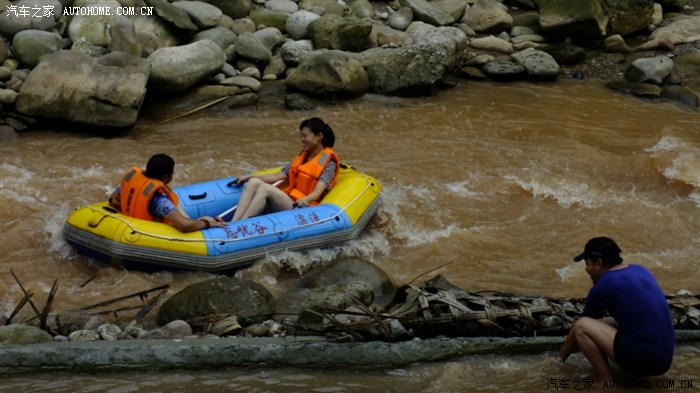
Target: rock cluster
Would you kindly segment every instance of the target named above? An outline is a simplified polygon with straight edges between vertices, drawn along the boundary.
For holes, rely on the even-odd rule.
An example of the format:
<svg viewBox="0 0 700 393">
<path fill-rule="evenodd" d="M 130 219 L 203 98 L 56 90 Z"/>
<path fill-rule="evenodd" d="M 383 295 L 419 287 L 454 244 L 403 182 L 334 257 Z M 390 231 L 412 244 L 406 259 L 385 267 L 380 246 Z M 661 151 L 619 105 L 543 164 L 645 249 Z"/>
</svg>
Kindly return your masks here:
<svg viewBox="0 0 700 393">
<path fill-rule="evenodd" d="M 0 123 L 20 130 L 37 118 L 74 122 L 106 129 L 126 129 L 134 125 L 145 98 L 180 96 L 231 98 L 220 104 L 228 107 L 255 103 L 262 82 L 282 79 L 289 93 L 286 101 L 289 108 L 310 108 L 317 97 L 353 97 L 368 92 L 383 94 L 424 94 L 454 76 L 495 80 L 552 80 L 563 74 L 621 79 L 610 87 L 642 95 L 671 97 L 697 109 L 700 86 L 700 17 L 698 0 L 543 0 L 395 0 L 391 2 L 360 0 L 174 0 L 0 0 Z"/>
</svg>

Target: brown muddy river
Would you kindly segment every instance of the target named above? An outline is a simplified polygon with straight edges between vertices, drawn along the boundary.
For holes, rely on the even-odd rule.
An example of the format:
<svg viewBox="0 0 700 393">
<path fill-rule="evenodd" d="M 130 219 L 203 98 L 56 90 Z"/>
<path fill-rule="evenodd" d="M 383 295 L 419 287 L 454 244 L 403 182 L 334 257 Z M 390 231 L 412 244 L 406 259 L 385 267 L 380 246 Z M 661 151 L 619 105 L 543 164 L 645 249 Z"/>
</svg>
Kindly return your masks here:
<svg viewBox="0 0 700 393">
<path fill-rule="evenodd" d="M 174 186 L 286 164 L 299 150 L 298 123 L 305 118 L 319 115 L 333 127 L 340 159 L 376 177 L 384 186 L 380 211 L 359 238 L 338 247 L 272 255 L 239 274 L 262 283 L 275 294 L 285 287 L 285 277 L 340 256 L 357 256 L 375 263 L 402 285 L 433 269 L 464 289 L 582 298 L 591 284 L 582 266 L 570 262 L 591 236 L 610 235 L 620 243 L 625 261 L 646 266 L 657 278 L 664 292 L 700 291 L 700 114 L 669 103 L 652 103 L 608 91 L 601 82 L 563 80 L 554 84 L 509 84 L 469 83 L 422 98 L 400 98 L 371 95 L 307 112 L 289 112 L 276 103 L 245 110 L 220 111 L 215 107 L 162 125 L 156 116 L 144 117 L 135 129 L 117 136 L 105 137 L 51 130 L 26 132 L 0 143 L 0 314 L 8 317 L 22 295 L 10 273 L 10 268 L 34 294 L 35 300 L 42 305 L 55 278 L 60 285 L 54 310 L 68 310 L 168 283 L 171 294 L 188 285 L 214 276 L 205 273 L 128 271 L 89 260 L 68 248 L 61 235 L 62 223 L 75 207 L 106 199 L 126 168 L 144 164 L 153 153 L 168 153 L 176 159 Z M 43 392 L 427 392 L 533 392 L 556 390 L 552 380 L 574 381 L 590 376 L 591 370 L 583 355 L 576 354 L 566 366 L 545 366 L 546 354 L 523 356 L 485 355 L 389 370 L 365 371 L 273 368 L 94 374 L 46 373 L 4 376 L 0 391 Z M 700 346 L 678 346 L 672 368 L 664 377 L 652 379 L 653 391 L 680 390 L 680 380 L 695 379 L 694 390 L 700 387 Z M 664 389 L 673 380 L 675 389 Z"/>
</svg>

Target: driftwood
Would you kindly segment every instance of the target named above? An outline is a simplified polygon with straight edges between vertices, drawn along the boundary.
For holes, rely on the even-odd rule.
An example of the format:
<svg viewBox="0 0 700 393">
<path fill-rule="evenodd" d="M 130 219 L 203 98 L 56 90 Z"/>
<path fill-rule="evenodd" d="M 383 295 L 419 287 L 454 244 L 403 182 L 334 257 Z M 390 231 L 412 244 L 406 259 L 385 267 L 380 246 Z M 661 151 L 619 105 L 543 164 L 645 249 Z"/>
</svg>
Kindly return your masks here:
<svg viewBox="0 0 700 393">
<path fill-rule="evenodd" d="M 403 298 L 393 307 L 382 313 L 377 313 L 357 302 L 353 307 L 345 310 L 316 310 L 327 322 L 323 332 L 336 331 L 343 332 L 353 339 L 359 341 L 372 339 L 394 341 L 411 337 L 429 338 L 438 336 L 461 337 L 495 336 L 500 337 L 528 337 L 565 335 L 576 320 L 581 316 L 585 303 L 585 297 L 577 299 L 524 296 L 494 292 L 469 292 L 452 285 L 440 276 L 419 286 L 409 285 L 403 287 Z M 693 330 L 700 329 L 700 295 L 666 295 L 676 329 Z"/>
</svg>

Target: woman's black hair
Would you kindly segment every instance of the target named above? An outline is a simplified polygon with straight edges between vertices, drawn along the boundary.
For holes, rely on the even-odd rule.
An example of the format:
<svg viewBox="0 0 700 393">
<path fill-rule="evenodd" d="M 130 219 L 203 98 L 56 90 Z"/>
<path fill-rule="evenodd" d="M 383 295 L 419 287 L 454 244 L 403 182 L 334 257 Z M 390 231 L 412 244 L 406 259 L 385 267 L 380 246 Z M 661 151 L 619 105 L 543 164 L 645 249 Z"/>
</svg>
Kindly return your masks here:
<svg viewBox="0 0 700 393">
<path fill-rule="evenodd" d="M 146 176 L 155 179 L 163 181 L 165 176 L 173 175 L 175 162 L 171 157 L 165 154 L 154 154 L 149 160 L 146 167 Z"/>
<path fill-rule="evenodd" d="M 331 127 L 321 119 L 317 117 L 313 117 L 302 121 L 299 127 L 300 130 L 307 128 L 316 135 L 323 134 L 323 137 L 321 141 L 324 147 L 328 147 L 333 148 L 335 141 L 335 136 L 333 131 Z"/>
</svg>

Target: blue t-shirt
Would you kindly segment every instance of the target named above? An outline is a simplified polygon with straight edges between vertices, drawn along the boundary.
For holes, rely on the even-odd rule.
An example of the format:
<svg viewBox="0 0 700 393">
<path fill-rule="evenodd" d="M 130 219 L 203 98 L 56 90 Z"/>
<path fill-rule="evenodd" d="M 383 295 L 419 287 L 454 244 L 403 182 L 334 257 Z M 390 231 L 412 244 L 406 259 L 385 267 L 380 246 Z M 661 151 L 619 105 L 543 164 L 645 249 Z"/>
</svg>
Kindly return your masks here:
<svg viewBox="0 0 700 393">
<path fill-rule="evenodd" d="M 153 216 L 158 218 L 162 220 L 165 216 L 174 210 L 176 210 L 176 207 L 168 197 L 160 193 L 156 193 L 151 199 L 149 203 L 149 213 Z M 118 185 L 116 189 L 117 194 L 120 195 L 120 185 Z"/>
<path fill-rule="evenodd" d="M 584 310 L 582 315 L 598 319 L 603 317 L 606 310 L 615 320 L 618 324 L 618 332 L 624 332 L 625 336 L 637 343 L 640 354 L 644 353 L 658 358 L 670 358 L 673 354 L 675 335 L 672 318 L 666 298 L 653 276 L 648 270 L 639 265 L 628 265 L 627 267 L 617 270 L 608 271 L 601 276 L 589 292 Z"/>
</svg>

